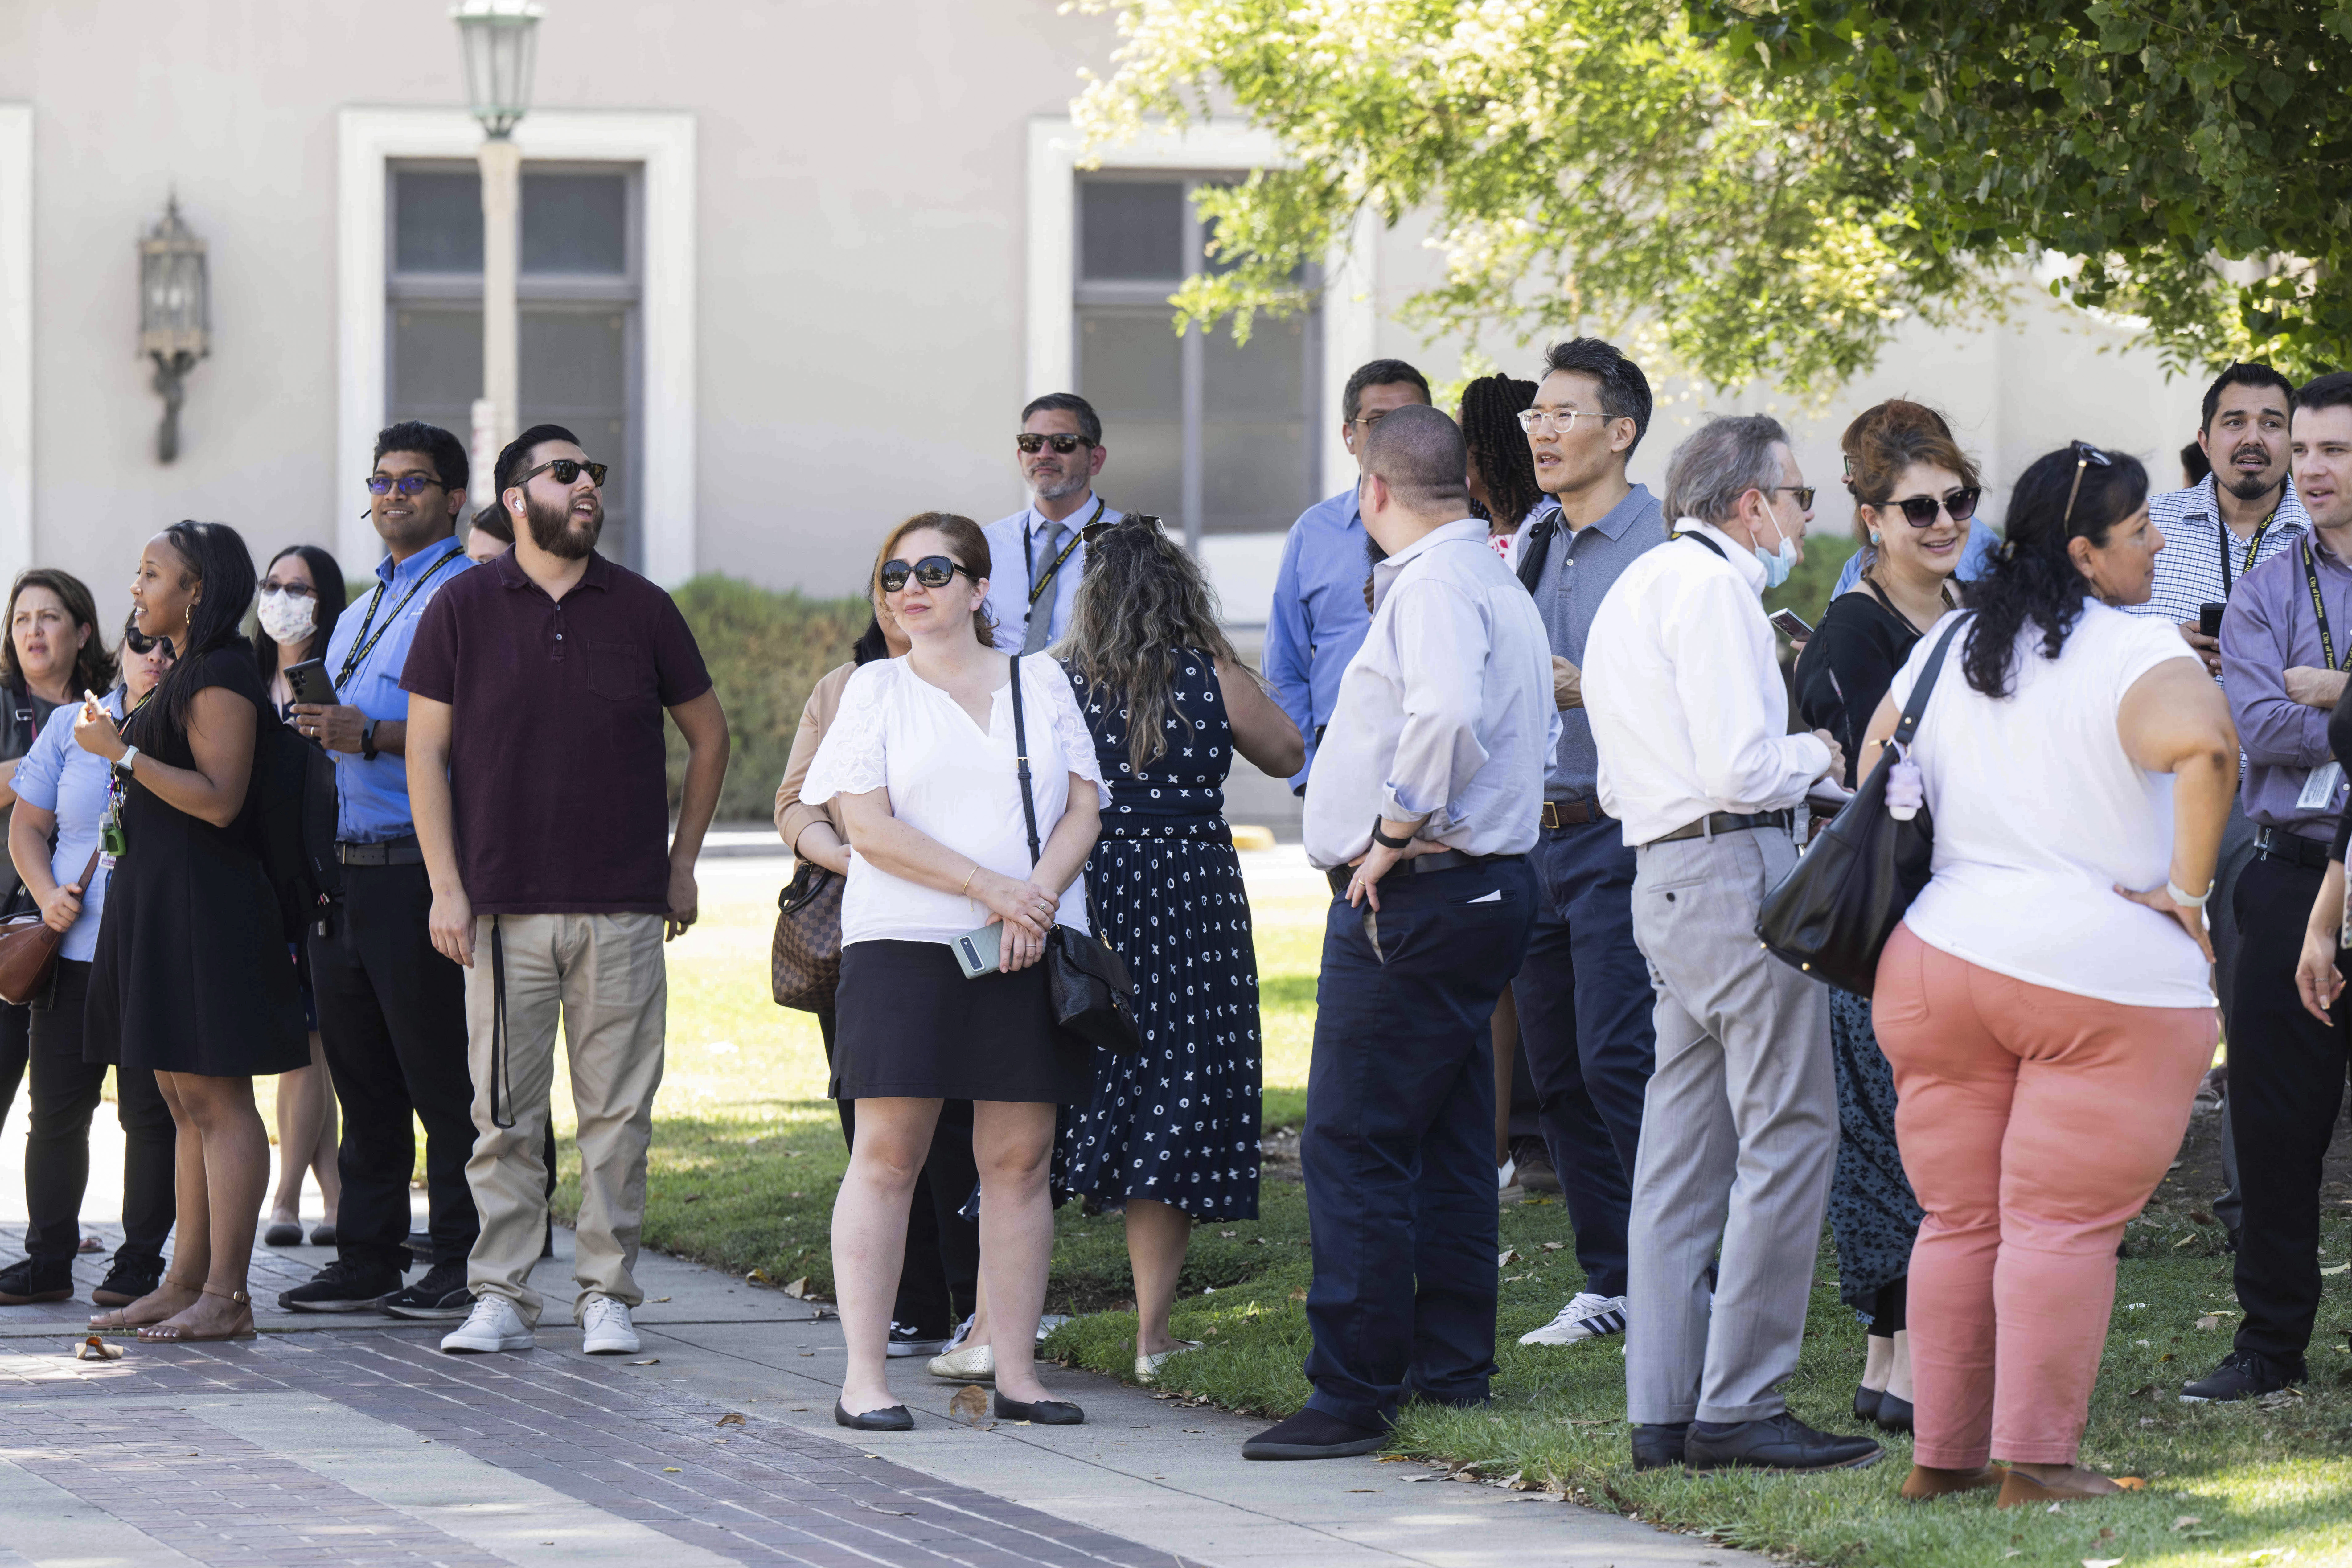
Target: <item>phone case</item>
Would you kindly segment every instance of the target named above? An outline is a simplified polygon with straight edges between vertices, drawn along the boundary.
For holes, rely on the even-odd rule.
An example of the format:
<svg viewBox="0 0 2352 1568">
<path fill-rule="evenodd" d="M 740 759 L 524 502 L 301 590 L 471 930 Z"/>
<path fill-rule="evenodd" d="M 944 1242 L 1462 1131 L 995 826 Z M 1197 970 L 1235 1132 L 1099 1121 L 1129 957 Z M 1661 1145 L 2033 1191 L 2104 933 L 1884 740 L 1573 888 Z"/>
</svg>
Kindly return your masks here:
<svg viewBox="0 0 2352 1568">
<path fill-rule="evenodd" d="M 1002 924 L 993 922 L 955 938 L 950 944 L 958 963 L 968 979 L 997 972 L 1001 963 Z"/>
</svg>

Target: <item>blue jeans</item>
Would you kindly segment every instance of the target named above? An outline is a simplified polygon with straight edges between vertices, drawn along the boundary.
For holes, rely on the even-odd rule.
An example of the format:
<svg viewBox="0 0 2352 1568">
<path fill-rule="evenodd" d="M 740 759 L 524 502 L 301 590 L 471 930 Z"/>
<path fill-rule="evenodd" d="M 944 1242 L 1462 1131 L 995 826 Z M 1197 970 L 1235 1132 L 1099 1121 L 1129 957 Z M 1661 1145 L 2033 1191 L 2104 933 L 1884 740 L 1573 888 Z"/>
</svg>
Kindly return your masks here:
<svg viewBox="0 0 2352 1568">
<path fill-rule="evenodd" d="M 1538 1098 L 1539 1125 L 1560 1182 L 1575 1234 L 1576 1254 L 1591 1291 L 1610 1298 L 1626 1293 L 1629 1199 L 1647 1085 L 1654 1063 L 1654 987 L 1632 928 L 1634 851 L 1622 842 L 1622 825 L 1605 821 L 1543 831 L 1529 860 L 1537 879 L 1538 915 L 1525 961 L 1514 984 L 1523 1048 Z"/>
<path fill-rule="evenodd" d="M 1316 1389 L 1307 1405 L 1367 1430 L 1387 1426 L 1408 1380 L 1432 1400 L 1465 1405 L 1484 1400 L 1494 1367 L 1497 1234 L 1493 1158 L 1494 1099 L 1490 1017 L 1502 989 L 1519 966 L 1534 914 L 1533 878 L 1525 860 L 1507 858 L 1415 876 L 1400 867 L 1381 882 L 1379 912 L 1335 898 L 1327 921 L 1302 1159 L 1316 1272 L 1306 1307 L 1314 1342 L 1305 1372 Z"/>
</svg>

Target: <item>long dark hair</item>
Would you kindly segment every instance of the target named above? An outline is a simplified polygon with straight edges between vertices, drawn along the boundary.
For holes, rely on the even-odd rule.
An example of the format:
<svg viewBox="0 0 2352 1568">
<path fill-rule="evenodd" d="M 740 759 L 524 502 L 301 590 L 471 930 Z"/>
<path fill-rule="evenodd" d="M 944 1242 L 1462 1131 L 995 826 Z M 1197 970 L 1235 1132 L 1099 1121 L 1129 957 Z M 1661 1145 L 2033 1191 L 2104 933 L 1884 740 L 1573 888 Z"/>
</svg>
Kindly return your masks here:
<svg viewBox="0 0 2352 1568">
<path fill-rule="evenodd" d="M 347 586 L 337 560 L 326 550 L 316 545 L 301 544 L 286 547 L 272 557 L 263 575 L 289 554 L 300 557 L 310 572 L 317 595 L 314 629 L 310 640 L 310 658 L 321 658 L 348 599 Z M 252 638 L 259 672 L 267 682 L 278 673 L 279 646 L 257 622 Z"/>
<path fill-rule="evenodd" d="M 1168 537 L 1155 522 L 1135 521 L 1116 525 L 1091 542 L 1060 656 L 1093 685 L 1118 692 L 1129 715 L 1128 730 L 1130 767 L 1137 773 L 1168 750 L 1166 732 L 1174 658 L 1181 648 L 1195 648 L 1233 664 L 1240 661 L 1221 629 L 1217 600 L 1193 558 Z"/>
<path fill-rule="evenodd" d="M 243 642 L 240 625 L 252 607 L 257 580 L 251 555 L 237 531 L 224 523 L 181 521 L 163 532 L 184 566 L 184 580 L 201 584 L 201 594 L 192 609 L 184 647 L 175 647 L 176 658 L 155 690 L 160 700 L 143 704 L 131 722 L 133 742 L 145 746 L 157 726 L 184 734 L 203 655 Z"/>
<path fill-rule="evenodd" d="M 2042 629 L 2042 657 L 2057 659 L 2091 589 L 2068 553 L 2068 540 L 2078 536 L 2104 548 L 2113 527 L 2136 514 L 2147 497 L 2147 471 L 2136 458 L 2075 443 L 2038 458 L 2020 478 L 2011 496 L 2004 545 L 1993 553 L 1987 573 L 1969 587 L 1969 603 L 1977 615 L 1963 645 L 1963 666 L 1969 686 L 1990 699 L 2008 697 L 2018 640 L 2028 623 Z"/>
<path fill-rule="evenodd" d="M 114 681 L 115 662 L 98 626 L 93 595 L 80 579 L 57 569 L 35 568 L 18 574 L 9 592 L 5 617 L 0 616 L 0 683 L 17 692 L 29 690 L 17 658 L 11 631 L 16 603 L 26 589 L 37 586 L 58 596 L 79 633 L 86 628 L 90 634 L 77 651 L 68 693 L 69 701 L 81 692 L 110 690 Z"/>
<path fill-rule="evenodd" d="M 1487 521 L 1506 522 L 1516 529 L 1542 500 L 1529 443 L 1517 416 L 1533 405 L 1538 384 L 1496 374 L 1470 381 L 1464 389 L 1460 408 L 1462 435 L 1492 502 L 1490 506 L 1472 501 L 1471 511 Z"/>
</svg>

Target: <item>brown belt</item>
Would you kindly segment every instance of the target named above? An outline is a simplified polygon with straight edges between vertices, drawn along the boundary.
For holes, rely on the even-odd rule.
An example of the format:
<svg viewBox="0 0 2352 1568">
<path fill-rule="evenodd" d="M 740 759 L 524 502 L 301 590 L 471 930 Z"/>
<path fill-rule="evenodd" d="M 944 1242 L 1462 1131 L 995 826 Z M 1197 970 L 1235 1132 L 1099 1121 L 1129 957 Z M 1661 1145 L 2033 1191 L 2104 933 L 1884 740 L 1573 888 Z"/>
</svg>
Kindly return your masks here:
<svg viewBox="0 0 2352 1568">
<path fill-rule="evenodd" d="M 1793 810 L 1784 808 L 1780 810 L 1753 814 L 1713 813 L 1646 842 L 1652 844 L 1690 839 L 1708 835 L 1770 827 L 1788 831 L 1793 828 Z"/>
<path fill-rule="evenodd" d="M 1557 801 L 1547 800 L 1543 805 L 1540 825 L 1544 829 L 1555 829 L 1612 820 L 1591 798 Z"/>
</svg>

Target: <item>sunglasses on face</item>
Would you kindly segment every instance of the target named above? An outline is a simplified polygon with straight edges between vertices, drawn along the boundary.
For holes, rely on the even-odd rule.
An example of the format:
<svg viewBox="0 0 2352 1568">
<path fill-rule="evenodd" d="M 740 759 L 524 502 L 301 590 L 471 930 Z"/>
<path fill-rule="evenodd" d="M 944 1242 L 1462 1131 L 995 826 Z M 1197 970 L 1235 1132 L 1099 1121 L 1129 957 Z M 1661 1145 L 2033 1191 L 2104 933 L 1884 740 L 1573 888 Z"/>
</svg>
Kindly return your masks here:
<svg viewBox="0 0 2352 1568">
<path fill-rule="evenodd" d="M 520 488 L 541 473 L 551 473 L 561 485 L 569 486 L 574 483 L 584 470 L 594 487 L 602 489 L 605 482 L 608 468 L 604 463 L 564 458 L 559 458 L 541 465 L 520 476 L 508 488 Z"/>
<path fill-rule="evenodd" d="M 132 654 L 143 657 L 161 645 L 168 655 L 171 651 L 169 638 L 161 637 L 150 637 L 140 633 L 134 625 L 126 628 L 122 647 Z"/>
<path fill-rule="evenodd" d="M 1068 455 L 1083 447 L 1090 447 L 1095 444 L 1081 436 L 1023 433 L 1015 437 L 1016 448 L 1024 454 L 1034 455 L 1050 444 L 1052 450 L 1058 455 Z"/>
<path fill-rule="evenodd" d="M 1899 508 L 1908 524 L 1915 529 L 1926 529 L 1936 523 L 1939 510 L 1948 511 L 1954 523 L 1965 523 L 1971 519 L 1980 498 L 1980 486 L 1953 489 L 1941 499 L 1921 495 L 1877 504 Z"/>
<path fill-rule="evenodd" d="M 1787 486 L 1759 487 L 1769 495 L 1784 492 L 1794 495 L 1801 510 L 1811 510 L 1816 493 L 1814 487 Z"/>
<path fill-rule="evenodd" d="M 1142 526 L 1157 531 L 1163 527 L 1161 517 L 1150 514 L 1129 514 L 1119 519 L 1092 523 L 1080 528 L 1080 539 L 1090 546 L 1098 539 L 1112 531 L 1131 525 Z"/>
<path fill-rule="evenodd" d="M 926 588 L 938 589 L 947 586 L 956 574 L 961 573 L 976 582 L 977 578 L 964 566 L 943 555 L 926 556 L 911 564 L 902 559 L 892 559 L 884 564 L 878 576 L 885 594 L 896 594 L 903 591 L 910 579 Z"/>
<path fill-rule="evenodd" d="M 381 497 L 395 492 L 404 497 L 414 497 L 429 488 L 445 488 L 437 479 L 414 473 L 394 477 L 373 473 L 364 482 L 371 495 Z"/>
<path fill-rule="evenodd" d="M 316 598 L 318 594 L 313 586 L 299 583 L 266 582 L 261 584 L 258 592 L 264 595 L 287 595 L 297 599 Z"/>
</svg>

